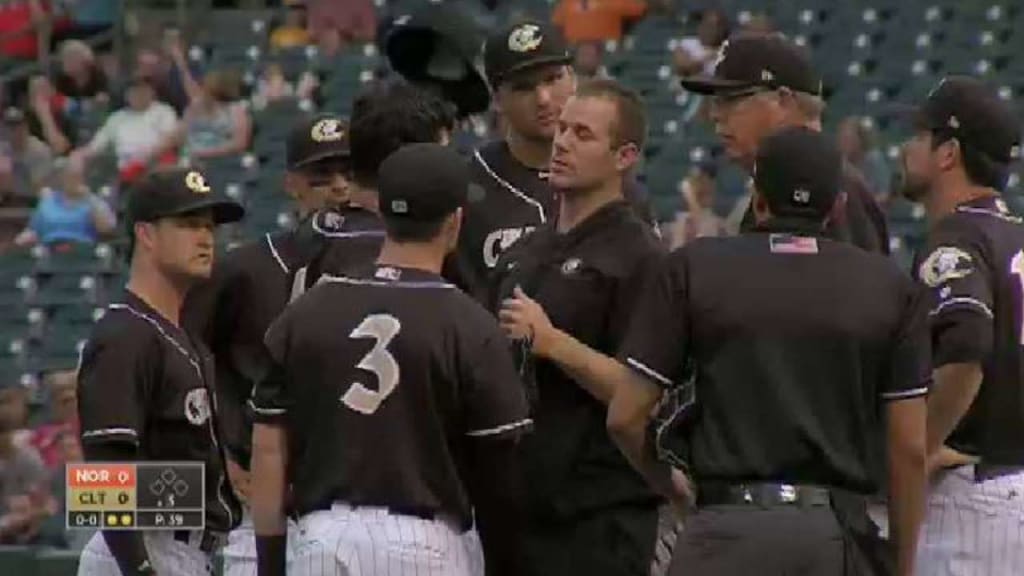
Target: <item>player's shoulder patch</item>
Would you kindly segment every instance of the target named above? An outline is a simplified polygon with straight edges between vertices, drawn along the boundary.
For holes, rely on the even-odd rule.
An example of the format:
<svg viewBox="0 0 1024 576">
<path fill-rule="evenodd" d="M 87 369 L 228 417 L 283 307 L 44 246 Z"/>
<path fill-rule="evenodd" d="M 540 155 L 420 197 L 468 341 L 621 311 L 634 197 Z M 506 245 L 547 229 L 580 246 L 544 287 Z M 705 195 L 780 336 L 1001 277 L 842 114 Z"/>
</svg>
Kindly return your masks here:
<svg viewBox="0 0 1024 576">
<path fill-rule="evenodd" d="M 918 270 L 919 279 L 930 287 L 936 287 L 949 281 L 966 277 L 974 272 L 974 259 L 967 251 L 955 246 L 938 246 L 921 263 Z"/>
</svg>

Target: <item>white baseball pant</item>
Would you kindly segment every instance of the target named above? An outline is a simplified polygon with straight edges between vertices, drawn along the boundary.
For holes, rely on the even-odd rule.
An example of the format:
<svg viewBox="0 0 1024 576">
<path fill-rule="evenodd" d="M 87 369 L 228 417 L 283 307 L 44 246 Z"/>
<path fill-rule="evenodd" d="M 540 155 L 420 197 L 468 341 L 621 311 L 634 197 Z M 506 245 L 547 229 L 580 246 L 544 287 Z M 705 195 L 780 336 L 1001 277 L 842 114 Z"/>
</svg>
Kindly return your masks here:
<svg viewBox="0 0 1024 576">
<path fill-rule="evenodd" d="M 174 539 L 172 531 L 145 531 L 143 538 L 150 561 L 157 574 L 161 576 L 210 576 L 213 572 L 212 556 L 200 550 L 198 543 L 201 533 L 195 531 L 193 540 L 195 544 L 185 543 Z M 107 546 L 101 532 L 96 532 L 82 550 L 77 572 L 77 576 L 117 576 L 121 573 L 116 561 Z"/>
<path fill-rule="evenodd" d="M 257 555 L 255 541 L 255 534 L 250 513 L 247 508 L 243 513 L 242 521 L 239 526 L 228 534 L 227 542 L 222 552 L 224 563 L 223 576 L 257 576 Z M 295 541 L 298 535 L 298 526 L 289 518 L 288 523 L 288 536 L 286 552 L 288 565 L 290 565 L 294 555 Z"/>
<path fill-rule="evenodd" d="M 932 483 L 928 500 L 925 524 L 922 530 L 917 558 L 917 575 L 922 576 L 1018 576 L 1024 573 L 1024 474 L 1009 475 L 975 483 L 973 465 L 938 472 Z"/>
<path fill-rule="evenodd" d="M 479 542 L 473 531 L 462 533 L 451 523 L 394 514 L 383 508 L 363 507 L 355 508 L 337 503 L 330 509 L 309 514 L 299 519 L 299 531 L 290 576 L 483 576 L 483 565 Z"/>
</svg>

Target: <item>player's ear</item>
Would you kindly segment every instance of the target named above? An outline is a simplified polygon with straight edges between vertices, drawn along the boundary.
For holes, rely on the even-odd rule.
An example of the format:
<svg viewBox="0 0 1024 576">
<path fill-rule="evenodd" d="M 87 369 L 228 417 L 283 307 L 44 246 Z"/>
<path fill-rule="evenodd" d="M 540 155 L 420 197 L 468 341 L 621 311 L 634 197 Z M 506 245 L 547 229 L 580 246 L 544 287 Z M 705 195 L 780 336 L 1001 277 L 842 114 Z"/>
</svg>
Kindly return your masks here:
<svg viewBox="0 0 1024 576">
<path fill-rule="evenodd" d="M 300 201 L 302 193 L 301 192 L 304 182 L 300 174 L 290 171 L 286 171 L 284 177 L 284 189 L 287 195 L 295 201 Z"/>
<path fill-rule="evenodd" d="M 135 242 L 136 248 L 143 247 L 152 250 L 155 243 L 156 229 L 155 231 L 156 224 L 147 222 L 136 222 L 132 228 L 136 238 Z"/>
<path fill-rule="evenodd" d="M 769 220 L 772 216 L 771 211 L 766 200 L 760 192 L 755 188 L 754 188 L 751 200 L 754 212 L 756 222 L 759 224 Z"/>
<path fill-rule="evenodd" d="M 960 162 L 962 162 L 962 150 L 958 138 L 950 138 L 938 146 L 936 150 L 938 158 L 937 158 L 939 166 L 942 170 L 950 170 Z"/>
<path fill-rule="evenodd" d="M 621 172 L 626 172 L 635 166 L 639 160 L 640 156 L 640 149 L 635 143 L 629 142 L 618 147 L 615 154 L 616 171 Z"/>
</svg>

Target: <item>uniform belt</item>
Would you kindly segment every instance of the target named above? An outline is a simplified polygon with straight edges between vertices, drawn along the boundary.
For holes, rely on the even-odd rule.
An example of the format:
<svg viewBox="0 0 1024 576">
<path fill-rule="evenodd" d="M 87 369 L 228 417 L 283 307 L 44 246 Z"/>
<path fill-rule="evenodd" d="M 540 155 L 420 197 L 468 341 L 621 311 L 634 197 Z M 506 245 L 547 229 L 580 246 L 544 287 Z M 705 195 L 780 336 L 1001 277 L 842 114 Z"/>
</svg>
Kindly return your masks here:
<svg viewBox="0 0 1024 576">
<path fill-rule="evenodd" d="M 765 483 L 729 483 L 710 482 L 697 484 L 697 507 L 729 505 L 768 506 L 790 505 L 804 507 L 830 506 L 829 489 L 821 486 Z"/>
<path fill-rule="evenodd" d="M 1024 474 L 1024 466 L 1020 465 L 998 465 L 986 464 L 982 462 L 975 465 L 974 470 L 975 482 L 981 482 L 1001 477 L 1022 474 Z"/>
<path fill-rule="evenodd" d="M 212 554 L 224 546 L 226 539 L 226 535 L 222 533 L 208 530 L 178 530 L 173 532 L 173 538 L 177 541 L 196 548 L 207 554 Z"/>
</svg>

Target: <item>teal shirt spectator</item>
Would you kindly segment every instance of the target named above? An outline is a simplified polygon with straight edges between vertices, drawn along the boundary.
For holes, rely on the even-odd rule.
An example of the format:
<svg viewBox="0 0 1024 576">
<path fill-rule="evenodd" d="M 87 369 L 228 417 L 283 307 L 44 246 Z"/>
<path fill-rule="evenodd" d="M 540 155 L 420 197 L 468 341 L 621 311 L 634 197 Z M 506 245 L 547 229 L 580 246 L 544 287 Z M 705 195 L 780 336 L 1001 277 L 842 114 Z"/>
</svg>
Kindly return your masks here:
<svg viewBox="0 0 1024 576">
<path fill-rule="evenodd" d="M 29 229 L 35 234 L 37 242 L 44 244 L 50 244 L 66 242 L 85 243 L 96 243 L 101 232 L 96 227 L 93 210 L 101 210 L 105 218 L 112 221 L 114 217 L 110 209 L 103 200 L 92 194 L 88 194 L 73 198 L 61 191 L 47 189 L 42 192 L 39 202 L 29 222 Z"/>
<path fill-rule="evenodd" d="M 74 0 L 69 6 L 72 19 L 76 24 L 93 27 L 111 26 L 116 20 L 118 4 L 118 0 Z"/>
</svg>

